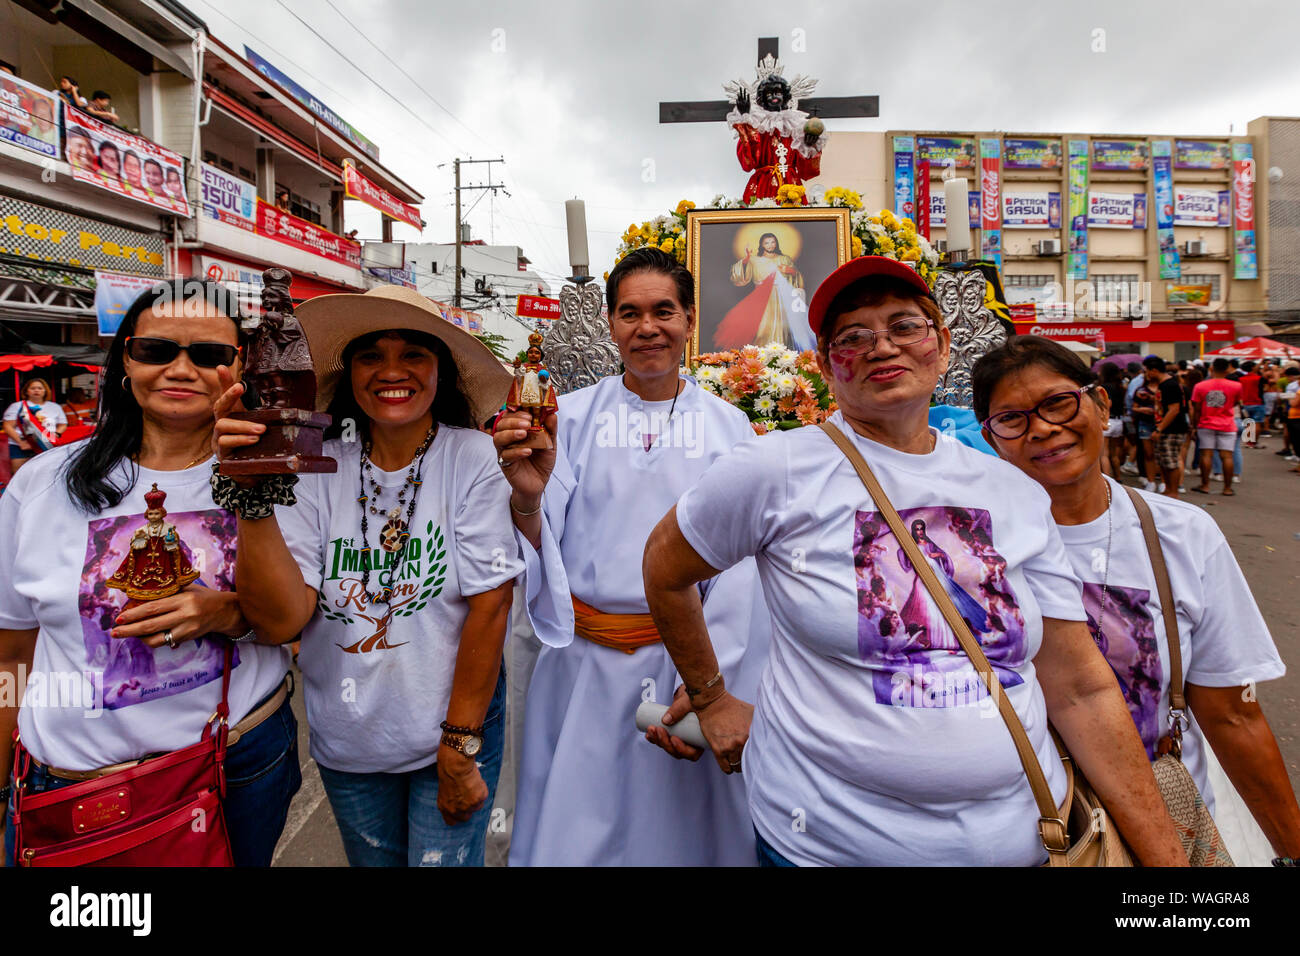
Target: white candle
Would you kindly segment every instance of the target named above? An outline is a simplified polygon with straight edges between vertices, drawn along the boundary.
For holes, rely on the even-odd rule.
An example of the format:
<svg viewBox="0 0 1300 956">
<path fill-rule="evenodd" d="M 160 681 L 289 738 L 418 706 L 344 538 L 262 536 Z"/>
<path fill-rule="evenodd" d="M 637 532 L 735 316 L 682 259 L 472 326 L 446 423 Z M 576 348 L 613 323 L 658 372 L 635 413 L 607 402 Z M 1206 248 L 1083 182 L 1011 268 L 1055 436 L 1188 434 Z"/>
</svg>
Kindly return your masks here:
<svg viewBox="0 0 1300 956">
<path fill-rule="evenodd" d="M 968 251 L 971 247 L 968 189 L 967 180 L 963 178 L 955 178 L 944 181 L 944 187 L 946 210 L 946 247 L 949 252 L 958 251 Z"/>
<path fill-rule="evenodd" d="M 565 201 L 569 256 L 574 276 L 586 275 L 590 264 L 585 216 L 585 203 L 579 199 Z"/>
</svg>

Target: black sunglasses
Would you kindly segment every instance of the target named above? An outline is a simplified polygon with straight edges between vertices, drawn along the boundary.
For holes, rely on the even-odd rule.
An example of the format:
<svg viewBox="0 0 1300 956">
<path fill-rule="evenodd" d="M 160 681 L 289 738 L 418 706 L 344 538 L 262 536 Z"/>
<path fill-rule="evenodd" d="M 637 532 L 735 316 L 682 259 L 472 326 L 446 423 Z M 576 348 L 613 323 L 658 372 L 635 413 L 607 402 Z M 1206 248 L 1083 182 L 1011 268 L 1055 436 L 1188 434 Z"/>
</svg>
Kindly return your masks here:
<svg viewBox="0 0 1300 956">
<path fill-rule="evenodd" d="M 184 350 L 194 366 L 211 369 L 221 365 L 230 366 L 241 352 L 242 347 L 210 342 L 196 342 L 186 346 L 172 340 L 163 338 L 131 336 L 126 339 L 125 352 L 132 360 L 149 365 L 168 365 Z"/>
</svg>

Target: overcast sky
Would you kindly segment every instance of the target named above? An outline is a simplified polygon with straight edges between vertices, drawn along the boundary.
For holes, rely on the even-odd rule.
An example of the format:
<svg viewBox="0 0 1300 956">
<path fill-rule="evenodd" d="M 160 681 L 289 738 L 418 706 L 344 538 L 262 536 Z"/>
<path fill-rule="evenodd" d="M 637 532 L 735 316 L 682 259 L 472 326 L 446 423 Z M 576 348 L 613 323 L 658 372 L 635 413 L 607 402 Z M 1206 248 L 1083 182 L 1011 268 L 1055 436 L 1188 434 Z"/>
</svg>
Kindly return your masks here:
<svg viewBox="0 0 1300 956">
<path fill-rule="evenodd" d="M 550 277 L 569 274 L 563 201 L 576 195 L 586 200 L 592 267 L 597 276 L 609 268 L 621 231 L 688 198 L 702 205 L 719 192 L 738 197 L 747 178 L 735 161 L 731 135 L 723 124 L 658 125 L 659 101 L 721 99 L 725 80 L 753 78 L 757 37 L 779 36 L 786 77 L 799 73 L 819 78 L 817 95 L 880 95 L 878 120 L 828 120 L 828 130 L 937 129 L 1199 134 L 1241 134 L 1252 117 L 1300 114 L 1300 4 L 1249 0 L 1095 0 L 1087 4 L 1017 0 L 798 3 L 673 0 L 634 3 L 621 0 L 217 0 L 182 0 L 226 43 L 240 51 L 247 42 L 378 145 L 383 164 L 424 194 L 425 241 L 452 241 L 453 218 L 450 159 L 505 157 L 505 166 L 491 167 L 512 195 L 483 199 L 468 217 L 476 237 L 521 246 L 539 271 Z M 350 201 L 346 225 L 378 239 L 379 214 Z M 464 168 L 464 183 L 485 183 L 487 166 Z M 416 231 L 397 223 L 394 238 L 416 241 Z"/>
</svg>

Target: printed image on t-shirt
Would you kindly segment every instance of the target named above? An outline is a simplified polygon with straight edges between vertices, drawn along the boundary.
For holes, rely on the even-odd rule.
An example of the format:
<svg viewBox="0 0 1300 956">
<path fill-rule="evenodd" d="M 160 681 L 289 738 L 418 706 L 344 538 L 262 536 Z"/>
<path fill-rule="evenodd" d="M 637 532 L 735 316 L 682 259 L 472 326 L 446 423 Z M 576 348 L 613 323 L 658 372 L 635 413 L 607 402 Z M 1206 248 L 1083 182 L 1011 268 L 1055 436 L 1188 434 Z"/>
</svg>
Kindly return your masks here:
<svg viewBox="0 0 1300 956">
<path fill-rule="evenodd" d="M 858 654 L 873 670 L 873 687 L 877 703 L 909 707 L 948 707 L 975 704 L 988 694 L 952 631 L 884 519 L 877 511 L 856 513 L 854 551 L 858 600 Z M 991 518 L 986 510 L 949 507 L 925 507 L 900 511 L 901 518 L 992 664 L 1002 687 L 1023 683 L 1015 668 L 1025 663 L 1026 650 L 1025 623 L 1006 573 L 1006 560 L 993 548 Z"/>
<path fill-rule="evenodd" d="M 137 638 L 111 638 L 115 618 L 129 599 L 122 591 L 108 588 L 107 583 L 127 555 L 133 534 L 146 523 L 143 515 L 135 514 L 89 521 L 87 550 L 78 599 L 88 670 L 103 672 L 103 708 L 110 710 L 181 693 L 220 678 L 224 651 L 222 641 L 206 637 L 180 642 L 175 650 L 164 646 L 153 650 Z M 218 590 L 234 590 L 236 523 L 233 514 L 216 508 L 202 511 L 166 513 L 165 522 L 175 527 L 186 557 L 200 576 L 196 583 Z M 238 665 L 238 647 L 234 650 L 231 666 Z"/>
<path fill-rule="evenodd" d="M 1204 398 L 1205 407 L 1218 409 L 1226 407 L 1227 401 L 1227 397 L 1224 391 L 1218 389 L 1206 390 Z"/>
<path fill-rule="evenodd" d="M 1099 635 L 1098 618 L 1102 600 L 1101 584 L 1085 582 L 1083 586 L 1083 602 L 1087 614 L 1089 630 L 1115 675 L 1150 759 L 1154 759 L 1156 746 L 1160 735 L 1159 712 L 1163 676 L 1157 638 L 1147 605 L 1150 595 L 1149 590 L 1108 585 L 1104 623 Z"/>
</svg>

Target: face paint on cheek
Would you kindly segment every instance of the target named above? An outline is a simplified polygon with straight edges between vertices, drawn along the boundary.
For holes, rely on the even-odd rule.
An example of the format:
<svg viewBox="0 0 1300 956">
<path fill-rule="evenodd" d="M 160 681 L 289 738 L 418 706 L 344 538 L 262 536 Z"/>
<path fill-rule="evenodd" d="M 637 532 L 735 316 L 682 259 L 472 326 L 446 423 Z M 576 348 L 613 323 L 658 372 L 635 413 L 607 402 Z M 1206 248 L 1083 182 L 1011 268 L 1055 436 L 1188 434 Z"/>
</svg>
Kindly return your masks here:
<svg viewBox="0 0 1300 956">
<path fill-rule="evenodd" d="M 849 356 L 831 353 L 829 357 L 835 379 L 838 381 L 847 383 L 852 381 L 853 377 L 852 368 L 852 363 L 854 356 Z"/>
</svg>

